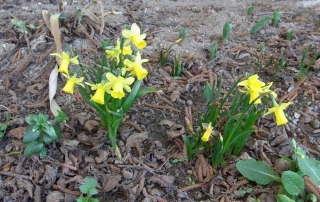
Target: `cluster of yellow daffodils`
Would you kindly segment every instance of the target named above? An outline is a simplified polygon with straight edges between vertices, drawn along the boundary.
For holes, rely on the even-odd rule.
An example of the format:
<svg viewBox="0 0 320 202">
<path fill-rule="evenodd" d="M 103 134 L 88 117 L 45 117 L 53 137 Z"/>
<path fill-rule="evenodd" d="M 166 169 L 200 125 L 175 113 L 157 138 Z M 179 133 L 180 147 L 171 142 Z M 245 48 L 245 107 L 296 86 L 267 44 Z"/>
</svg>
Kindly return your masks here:
<svg viewBox="0 0 320 202">
<path fill-rule="evenodd" d="M 247 80 L 242 81 L 238 83 L 238 86 L 242 86 L 247 90 L 240 90 L 241 92 L 250 94 L 250 98 L 249 103 L 251 103 L 255 100 L 254 104 L 261 104 L 261 99 L 256 99 L 261 95 L 259 94 L 270 92 L 272 92 L 268 89 L 271 87 L 272 83 L 272 82 L 266 86 L 267 85 L 263 82 L 259 80 L 259 76 L 255 74 L 256 75 L 249 76 Z"/>
<path fill-rule="evenodd" d="M 50 54 L 57 57 L 61 59 L 60 65 L 58 71 L 59 72 L 61 72 L 68 80 L 63 89 L 61 90 L 67 93 L 72 94 L 74 93 L 74 88 L 75 84 L 80 85 L 83 87 L 85 86 L 82 83 L 84 79 L 84 77 L 77 78 L 77 74 L 75 74 L 71 77 L 70 78 L 69 71 L 69 64 L 71 63 L 75 64 L 79 64 L 78 57 L 79 56 L 76 56 L 72 58 L 70 58 L 69 54 L 66 52 L 62 52 L 62 54 L 56 53 Z"/>
<path fill-rule="evenodd" d="M 277 97 L 276 93 L 272 92 L 269 88 L 271 87 L 272 83 L 271 81 L 271 83 L 267 85 L 263 82 L 259 80 L 259 76 L 255 74 L 256 75 L 249 76 L 247 80 L 242 81 L 238 83 L 238 86 L 242 86 L 247 90 L 240 90 L 241 92 L 250 94 L 250 99 L 249 103 L 251 103 L 255 100 L 254 104 L 259 104 L 261 103 L 261 99 L 256 99 L 263 93 L 270 93 L 271 96 L 270 96 L 273 103 L 273 108 L 270 108 L 267 113 L 264 114 L 264 116 L 268 114 L 274 113 L 276 118 L 276 124 L 278 125 L 282 125 L 287 123 L 288 121 L 284 113 L 284 109 L 286 109 L 293 102 L 286 103 L 282 103 L 280 106 L 275 100 L 276 96 Z"/>
<path fill-rule="evenodd" d="M 120 39 L 117 40 L 117 45 L 113 48 L 110 50 L 106 50 L 108 60 L 109 59 L 116 59 L 118 64 L 120 60 L 119 58 L 121 53 L 123 56 L 132 54 L 132 49 L 130 45 L 128 44 L 132 43 L 140 50 L 146 47 L 147 44 L 144 40 L 146 36 L 146 34 L 140 34 L 140 30 L 139 26 L 135 23 L 133 23 L 131 27 L 131 31 L 126 29 L 122 31 L 122 35 L 126 40 L 123 45 L 122 51 L 121 48 Z M 141 59 L 141 55 L 138 51 L 135 56 L 133 55 L 129 58 L 134 58 L 134 61 L 126 57 L 123 62 L 125 66 L 121 68 L 122 76 L 124 76 L 128 71 L 130 76 L 136 76 L 138 80 L 140 80 L 146 77 L 148 73 L 148 72 L 144 67 L 143 69 L 142 63 L 150 61 L 147 59 Z"/>
</svg>

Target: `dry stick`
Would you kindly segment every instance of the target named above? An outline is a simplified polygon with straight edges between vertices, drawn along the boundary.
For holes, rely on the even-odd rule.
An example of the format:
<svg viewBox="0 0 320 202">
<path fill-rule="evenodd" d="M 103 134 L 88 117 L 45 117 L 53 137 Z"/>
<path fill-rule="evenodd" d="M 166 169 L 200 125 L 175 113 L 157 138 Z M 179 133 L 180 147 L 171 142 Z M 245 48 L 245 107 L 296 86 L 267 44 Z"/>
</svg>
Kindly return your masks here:
<svg viewBox="0 0 320 202">
<path fill-rule="evenodd" d="M 13 76 L 14 74 L 22 72 L 29 64 L 31 61 L 32 57 L 31 55 L 29 56 L 12 72 Z"/>
<path fill-rule="evenodd" d="M 296 92 L 296 91 L 301 84 L 308 78 L 306 76 L 304 77 L 298 82 L 296 84 L 294 88 L 294 89 L 287 94 L 282 97 L 279 102 L 280 103 L 282 103 L 285 99 L 293 96 Z"/>
<path fill-rule="evenodd" d="M 133 122 L 123 122 L 120 124 L 132 126 L 133 127 L 140 132 L 144 131 L 139 127 L 139 125 Z"/>
<path fill-rule="evenodd" d="M 171 102 L 167 99 L 162 97 L 158 92 L 155 92 L 156 97 L 158 98 L 164 102 L 171 106 L 173 106 L 172 102 Z"/>
<path fill-rule="evenodd" d="M 180 189 L 181 191 L 186 192 L 193 189 L 200 188 L 205 184 L 203 183 L 199 183 L 197 184 L 191 185 L 184 187 Z"/>
<path fill-rule="evenodd" d="M 145 177 L 144 176 L 142 177 L 141 178 L 139 182 L 139 185 L 136 193 L 136 197 L 138 197 L 139 196 L 141 192 L 144 187 L 145 181 Z M 144 173 L 145 176 L 145 171 L 143 171 Z"/>
<path fill-rule="evenodd" d="M 61 167 L 67 168 L 71 170 L 77 171 L 77 167 L 67 164 L 63 163 L 58 163 L 58 166 Z"/>
<path fill-rule="evenodd" d="M 172 111 L 180 113 L 181 111 L 175 108 L 168 106 L 156 105 L 145 103 L 146 106 L 158 109 L 163 109 L 172 110 Z"/>
<path fill-rule="evenodd" d="M 143 188 L 142 192 L 143 192 L 144 197 L 149 198 L 154 202 L 158 201 L 157 200 L 156 198 L 148 193 L 147 194 L 146 188 Z"/>
<path fill-rule="evenodd" d="M 21 178 L 27 180 L 32 180 L 32 177 L 26 176 L 27 175 L 22 175 L 10 172 L 8 172 L 0 171 L 0 175 L 3 175 L 12 177 Z"/>
<path fill-rule="evenodd" d="M 52 185 L 52 188 L 55 189 L 56 189 L 62 192 L 73 195 L 77 196 L 81 196 L 83 194 L 79 191 L 72 191 L 62 187 L 58 185 L 54 185 L 56 184 Z"/>
</svg>

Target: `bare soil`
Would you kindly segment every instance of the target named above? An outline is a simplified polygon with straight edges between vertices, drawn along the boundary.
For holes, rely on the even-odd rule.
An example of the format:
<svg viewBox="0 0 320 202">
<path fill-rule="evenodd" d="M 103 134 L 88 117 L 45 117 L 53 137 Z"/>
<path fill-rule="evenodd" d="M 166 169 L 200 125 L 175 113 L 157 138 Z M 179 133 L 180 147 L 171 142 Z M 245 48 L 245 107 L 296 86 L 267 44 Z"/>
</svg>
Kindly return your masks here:
<svg viewBox="0 0 320 202">
<path fill-rule="evenodd" d="M 81 194 L 79 187 L 86 177 L 95 177 L 98 181 L 98 193 L 95 197 L 102 201 L 247 201 L 252 197 L 265 201 L 274 201 L 278 190 L 277 183 L 267 188 L 245 180 L 234 166 L 238 157 L 232 156 L 227 159 L 227 164 L 213 170 L 207 159 L 202 158 L 176 163 L 172 160 L 184 157 L 182 135 L 185 128 L 185 120 L 186 112 L 191 112 L 195 129 L 197 125 L 197 115 L 204 113 L 205 107 L 202 99 L 203 85 L 212 77 L 223 76 L 223 89 L 228 90 L 232 83 L 246 73 L 258 74 L 264 82 L 273 81 L 281 102 L 295 102 L 286 112 L 291 121 L 286 125 L 279 127 L 275 125 L 273 116 L 267 116 L 261 119 L 257 125 L 260 132 L 253 134 L 242 152 L 253 158 L 268 161 L 275 170 L 281 172 L 279 154 L 290 156 L 292 152 L 291 138 L 295 138 L 299 145 L 308 151 L 309 156 L 320 160 L 320 96 L 319 91 L 320 83 L 319 62 L 312 65 L 308 74 L 302 81 L 298 81 L 299 65 L 304 51 L 310 43 L 312 47 L 305 64 L 320 51 L 320 4 L 315 1 L 299 1 L 293 0 L 273 1 L 235 0 L 225 1 L 211 0 L 193 1 L 189 0 L 127 1 L 123 0 L 103 1 L 104 27 L 100 36 L 101 4 L 85 0 L 69 1 L 64 10 L 66 18 L 61 24 L 62 43 L 64 48 L 71 45 L 79 55 L 83 63 L 92 64 L 95 55 L 101 53 L 101 42 L 109 39 L 113 41 L 119 37 L 123 28 L 133 23 L 138 23 L 143 32 L 147 34 L 147 48 L 142 51 L 143 58 L 147 58 L 151 61 L 146 66 L 150 72 L 143 85 L 157 87 L 157 93 L 149 94 L 139 99 L 127 116 L 120 128 L 118 144 L 124 157 L 123 160 L 118 160 L 109 148 L 110 144 L 94 110 L 85 103 L 77 92 L 72 97 L 60 91 L 65 82 L 63 78 L 59 78 L 58 89 L 55 99 L 62 109 L 70 118 L 63 130 L 63 136 L 59 142 L 48 146 L 48 156 L 42 160 L 36 156 L 24 157 L 22 138 L 27 125 L 24 119 L 30 114 L 46 113 L 53 117 L 49 107 L 48 88 L 48 78 L 56 63 L 55 58 L 49 55 L 55 51 L 55 45 L 51 34 L 42 17 L 43 9 L 59 13 L 59 0 L 26 1 L 16 0 L 0 0 L 0 122 L 5 124 L 9 113 L 9 126 L 0 143 L 0 201 L 48 201 L 75 201 Z M 170 60 L 164 68 L 159 65 L 159 49 L 165 49 L 177 39 L 181 28 L 186 28 L 187 34 L 183 44 L 173 46 Z M 277 26 L 266 25 L 255 35 L 250 34 L 251 27 L 262 18 L 272 15 L 276 9 L 281 15 L 281 21 Z M 174 55 L 181 55 L 185 69 L 181 78 L 173 78 L 171 74 Z M 15 18 L 40 27 L 26 34 L 10 22 Z M 226 42 L 221 40 L 222 28 L 227 21 L 233 24 L 230 40 Z M 209 61 L 209 49 L 215 41 L 218 45 L 218 56 L 213 60 Z M 79 9 L 93 12 L 85 16 L 75 17 L 75 13 Z M 295 31 L 292 42 L 285 39 L 290 30 Z M 205 174 L 199 171 L 199 167 L 206 167 L 213 172 Z M 246 190 L 251 187 L 253 191 L 249 194 L 241 195 L 238 190 Z M 253 15 L 247 16 L 247 10 L 252 5 L 255 9 Z M 283 67 L 278 63 L 283 57 L 287 64 Z M 258 51 L 262 43 L 266 47 L 266 51 Z M 94 19 L 93 14 L 99 18 Z"/>
</svg>

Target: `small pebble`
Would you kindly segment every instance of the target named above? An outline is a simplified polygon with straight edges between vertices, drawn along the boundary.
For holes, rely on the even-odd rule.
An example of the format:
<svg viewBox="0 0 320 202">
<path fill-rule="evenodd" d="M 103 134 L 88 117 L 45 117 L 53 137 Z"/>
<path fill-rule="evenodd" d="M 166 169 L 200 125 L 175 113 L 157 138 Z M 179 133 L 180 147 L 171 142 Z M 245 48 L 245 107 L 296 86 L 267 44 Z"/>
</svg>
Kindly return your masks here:
<svg viewBox="0 0 320 202">
<path fill-rule="evenodd" d="M 311 121 L 311 126 L 315 129 L 316 129 L 320 128 L 320 121 L 317 119 L 315 119 Z"/>
<path fill-rule="evenodd" d="M 314 134 L 320 133 L 320 129 L 316 129 L 318 130 L 314 130 L 313 133 Z"/>
</svg>

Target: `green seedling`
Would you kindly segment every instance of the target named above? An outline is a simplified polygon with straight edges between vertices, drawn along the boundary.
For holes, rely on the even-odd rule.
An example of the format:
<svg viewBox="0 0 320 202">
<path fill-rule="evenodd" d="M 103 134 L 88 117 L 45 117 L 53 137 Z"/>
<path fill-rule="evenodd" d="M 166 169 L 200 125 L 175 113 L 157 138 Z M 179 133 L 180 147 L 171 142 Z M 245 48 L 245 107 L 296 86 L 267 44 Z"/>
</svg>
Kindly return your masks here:
<svg viewBox="0 0 320 202">
<path fill-rule="evenodd" d="M 259 30 L 264 26 L 270 22 L 273 18 L 271 17 L 267 17 L 265 18 L 264 18 L 259 21 L 252 27 L 251 34 L 254 35 L 259 31 L 257 30 Z"/>
<path fill-rule="evenodd" d="M 291 165 L 289 170 L 283 172 L 280 176 L 273 171 L 264 161 L 257 161 L 254 159 L 241 160 L 236 163 L 236 167 L 242 175 L 250 180 L 262 185 L 266 185 L 272 182 L 276 182 L 281 183 L 282 186 L 279 190 L 277 197 L 277 201 L 281 202 L 284 201 L 314 201 L 315 197 L 313 193 L 309 193 L 307 196 L 305 193 L 307 191 L 305 187 L 304 176 L 308 176 L 311 181 L 319 186 L 320 184 L 320 162 L 313 158 L 306 158 L 306 153 L 301 147 L 297 147 L 296 143 L 294 139 L 292 139 L 292 144 L 294 151 L 292 158 L 285 157 L 284 159 L 288 161 Z"/>
<path fill-rule="evenodd" d="M 307 76 L 309 70 L 312 65 L 317 59 L 318 58 L 320 57 L 320 52 L 317 52 L 317 53 L 305 67 L 305 65 L 308 55 L 311 49 L 312 45 L 309 45 L 305 50 L 303 53 L 303 55 L 299 65 L 299 69 L 298 80 L 302 79 L 305 76 Z"/>
<path fill-rule="evenodd" d="M 24 135 L 23 139 L 23 143 L 25 143 L 26 147 L 24 151 L 24 156 L 30 156 L 35 154 L 39 154 L 42 160 L 46 155 L 47 151 L 45 144 L 49 144 L 55 141 L 58 141 L 61 137 L 61 130 L 60 128 L 62 123 L 66 120 L 68 120 L 67 116 L 60 110 L 58 116 L 51 122 L 47 119 L 50 117 L 46 114 L 30 114 L 26 119 L 28 126 Z"/>
<path fill-rule="evenodd" d="M 6 119 L 5 123 L 0 123 L 0 141 L 1 141 L 5 134 L 9 125 L 10 125 L 10 115 L 8 111 L 6 114 Z"/>
<path fill-rule="evenodd" d="M 229 22 L 228 22 L 224 24 L 223 29 L 222 37 L 224 41 L 228 41 L 229 40 L 232 29 L 232 24 Z"/>
<path fill-rule="evenodd" d="M 217 51 L 218 45 L 215 41 L 215 43 L 213 43 L 210 50 L 209 57 L 210 61 L 216 58 L 217 55 Z"/>
<path fill-rule="evenodd" d="M 194 185 L 195 183 L 191 177 L 188 177 L 188 180 L 191 185 Z"/>
<path fill-rule="evenodd" d="M 294 36 L 294 31 L 291 30 L 290 33 L 289 31 L 286 37 L 286 40 L 291 41 L 292 41 L 292 40 Z"/>
<path fill-rule="evenodd" d="M 173 77 L 180 77 L 182 74 L 183 69 L 183 65 L 181 60 L 181 56 L 179 54 L 177 57 L 177 54 L 174 58 L 173 71 Z"/>
<path fill-rule="evenodd" d="M 247 15 L 251 16 L 252 15 L 254 11 L 254 7 L 252 6 L 250 7 L 249 7 L 247 11 Z"/>
<path fill-rule="evenodd" d="M 274 26 L 278 25 L 278 24 L 280 20 L 280 15 L 278 11 L 274 11 L 272 21 L 272 25 Z"/>
<path fill-rule="evenodd" d="M 186 29 L 185 28 L 181 28 L 179 31 L 179 40 L 180 38 L 179 44 L 181 44 L 184 40 L 186 36 Z"/>
<path fill-rule="evenodd" d="M 281 55 L 278 61 L 278 65 L 280 69 L 284 69 L 286 65 L 286 60 L 284 54 L 281 54 Z"/>
<path fill-rule="evenodd" d="M 92 198 L 92 196 L 97 194 L 98 192 L 98 190 L 96 188 L 97 184 L 97 180 L 94 178 L 86 178 L 85 181 L 86 182 L 79 187 L 79 188 L 83 195 L 79 197 L 76 201 L 79 202 L 99 202 L 99 200 L 95 198 Z M 83 196 L 84 195 L 86 196 Z"/>
<path fill-rule="evenodd" d="M 177 163 L 185 161 L 185 159 L 184 158 L 180 158 L 178 159 L 174 159 L 173 158 L 172 163 Z"/>
</svg>

